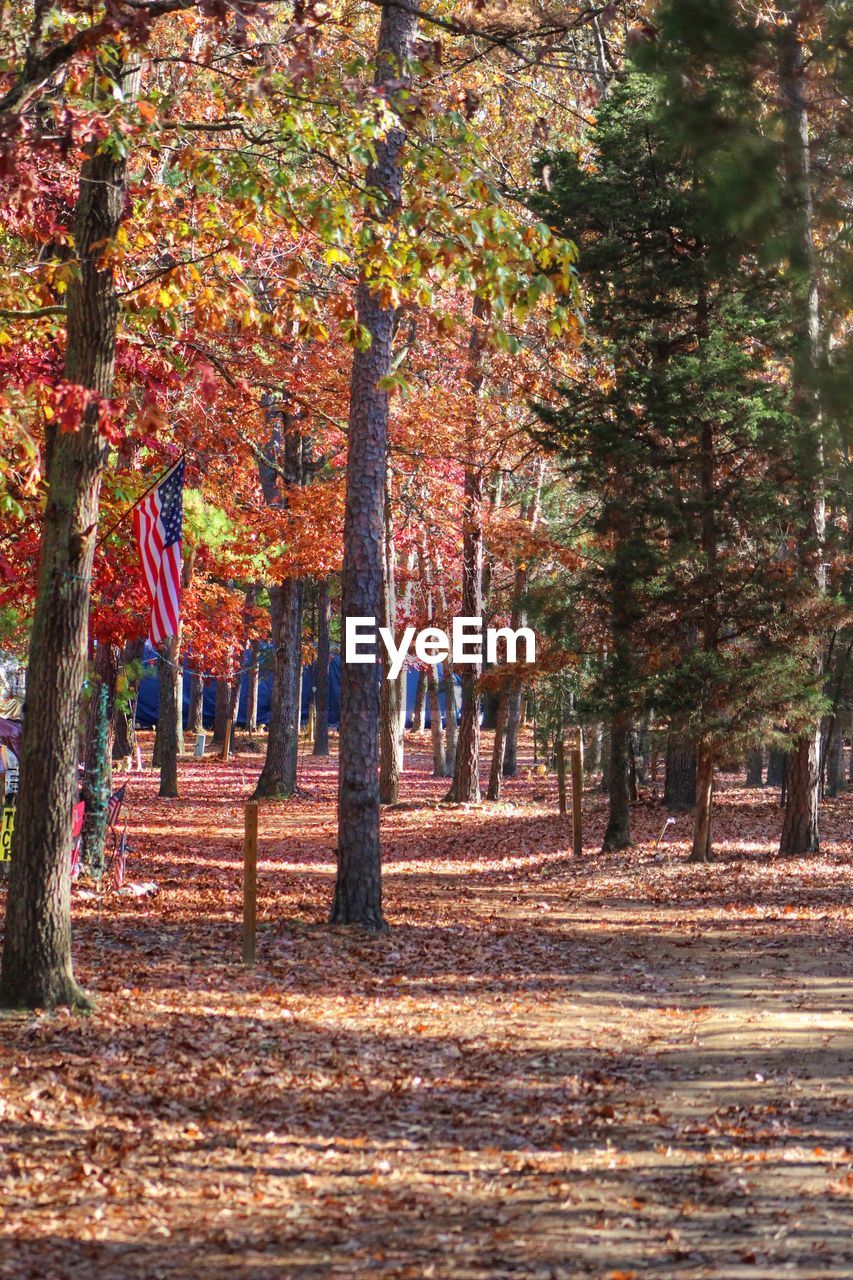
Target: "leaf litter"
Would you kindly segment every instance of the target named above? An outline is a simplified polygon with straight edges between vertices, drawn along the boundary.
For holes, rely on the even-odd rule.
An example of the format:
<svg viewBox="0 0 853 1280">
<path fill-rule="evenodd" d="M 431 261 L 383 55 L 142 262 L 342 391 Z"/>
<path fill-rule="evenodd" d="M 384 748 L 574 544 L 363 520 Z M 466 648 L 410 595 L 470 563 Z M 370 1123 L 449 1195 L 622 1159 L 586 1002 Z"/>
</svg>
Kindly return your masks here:
<svg viewBox="0 0 853 1280">
<path fill-rule="evenodd" d="M 242 806 L 261 764 L 256 754 L 181 764 L 181 800 L 159 801 L 154 772 L 130 777 L 128 878 L 157 884 L 157 896 L 73 900 L 75 971 L 98 998 L 95 1014 L 5 1015 L 0 1020 L 0 1278 L 133 1280 L 381 1276 L 400 1280 L 609 1277 L 853 1276 L 849 1250 L 853 1156 L 849 1123 L 852 795 L 825 802 L 822 856 L 798 861 L 774 857 L 780 818 L 773 797 L 724 777 L 715 829 L 718 861 L 706 867 L 687 866 L 689 818 L 678 818 L 659 845 L 661 809 L 637 805 L 634 848 L 617 856 L 596 853 L 606 817 L 604 797 L 586 790 L 584 857 L 573 860 L 568 823 L 556 813 L 556 783 L 524 769 L 499 806 L 444 807 L 422 738 L 413 737 L 402 782 L 404 804 L 383 816 L 385 911 L 391 930 L 378 938 L 325 925 L 334 880 L 335 762 L 303 757 L 298 798 L 260 809 L 258 965 L 240 965 Z"/>
</svg>

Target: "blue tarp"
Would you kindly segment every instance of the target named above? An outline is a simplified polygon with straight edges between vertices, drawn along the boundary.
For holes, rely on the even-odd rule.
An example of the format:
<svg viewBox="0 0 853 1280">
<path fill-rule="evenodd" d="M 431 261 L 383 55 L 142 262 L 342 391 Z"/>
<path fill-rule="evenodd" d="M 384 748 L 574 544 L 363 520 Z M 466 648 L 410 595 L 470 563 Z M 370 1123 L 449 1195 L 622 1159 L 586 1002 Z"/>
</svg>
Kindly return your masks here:
<svg viewBox="0 0 853 1280">
<path fill-rule="evenodd" d="M 152 665 L 151 673 L 144 676 L 139 687 L 136 716 L 137 723 L 144 728 L 153 728 L 157 722 L 159 703 L 159 687 L 157 675 Z M 270 670 L 272 659 L 271 646 L 266 646 L 261 654 L 261 676 L 258 689 L 258 725 L 268 725 L 269 720 L 273 678 Z M 329 726 L 336 728 L 340 725 L 340 655 L 333 654 L 330 661 L 329 684 Z M 316 678 L 316 663 L 302 671 L 302 723 L 306 724 L 312 691 Z M 215 710 L 215 681 L 211 679 L 205 683 L 203 706 L 203 721 L 206 728 L 213 727 Z M 406 674 L 407 696 L 407 727 L 411 727 L 418 677 L 417 668 L 409 668 Z M 246 672 L 242 677 L 237 716 L 237 725 L 245 728 L 249 678 Z M 186 726 L 189 710 L 191 674 L 185 670 L 183 677 L 183 719 Z M 156 652 L 147 644 L 143 662 L 153 664 L 156 660 Z M 247 667 L 251 656 L 247 650 L 242 666 Z M 443 717 L 445 713 L 444 695 L 440 694 L 440 700 Z M 430 726 L 429 709 L 427 704 L 426 725 Z M 188 656 L 186 665 L 191 666 L 191 660 Z M 441 679 L 441 667 L 437 671 Z"/>
</svg>

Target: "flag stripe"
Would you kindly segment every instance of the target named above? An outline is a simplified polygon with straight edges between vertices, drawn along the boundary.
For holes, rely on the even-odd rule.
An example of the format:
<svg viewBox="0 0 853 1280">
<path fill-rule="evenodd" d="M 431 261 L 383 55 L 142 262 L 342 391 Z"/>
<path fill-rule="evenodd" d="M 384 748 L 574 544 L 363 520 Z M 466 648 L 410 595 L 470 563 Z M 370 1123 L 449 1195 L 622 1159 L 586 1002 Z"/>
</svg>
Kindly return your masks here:
<svg viewBox="0 0 853 1280">
<path fill-rule="evenodd" d="M 182 549 L 182 496 L 184 465 L 182 460 L 138 505 L 134 512 L 134 524 L 151 612 L 149 634 L 150 641 L 156 646 L 167 638 L 178 634 L 180 622 Z"/>
</svg>

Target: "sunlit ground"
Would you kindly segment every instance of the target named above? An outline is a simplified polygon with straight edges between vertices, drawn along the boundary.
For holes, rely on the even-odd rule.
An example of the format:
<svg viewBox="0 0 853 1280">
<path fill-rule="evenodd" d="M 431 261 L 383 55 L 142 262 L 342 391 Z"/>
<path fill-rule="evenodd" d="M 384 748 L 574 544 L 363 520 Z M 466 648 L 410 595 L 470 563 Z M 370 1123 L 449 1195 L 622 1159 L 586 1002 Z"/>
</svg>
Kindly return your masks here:
<svg viewBox="0 0 853 1280">
<path fill-rule="evenodd" d="M 529 753 L 500 806 L 441 807 L 446 781 L 430 779 L 426 737 L 410 753 L 398 808 L 384 817 L 386 934 L 376 939 L 325 927 L 334 877 L 334 763 L 301 754 L 300 797 L 261 811 L 259 964 L 247 972 L 240 958 L 242 806 L 262 763 L 257 755 L 182 764 L 180 801 L 158 801 L 152 772 L 129 777 L 130 880 L 157 882 L 156 897 L 74 901 L 77 976 L 98 995 L 95 1015 L 15 1016 L 0 1019 L 0 1276 L 280 1280 L 284 1277 L 641 1277 L 848 1277 L 853 1157 L 850 1147 L 850 865 L 853 807 L 850 796 L 826 804 L 821 858 L 793 862 L 773 857 L 781 817 L 774 796 L 724 782 L 716 825 L 717 863 L 686 867 L 690 818 L 680 818 L 658 845 L 663 812 L 645 804 L 635 810 L 636 848 L 620 855 L 599 856 L 605 800 L 591 787 L 585 795 L 585 854 L 574 861 L 568 824 L 557 812 L 555 779 L 531 774 Z"/>
</svg>

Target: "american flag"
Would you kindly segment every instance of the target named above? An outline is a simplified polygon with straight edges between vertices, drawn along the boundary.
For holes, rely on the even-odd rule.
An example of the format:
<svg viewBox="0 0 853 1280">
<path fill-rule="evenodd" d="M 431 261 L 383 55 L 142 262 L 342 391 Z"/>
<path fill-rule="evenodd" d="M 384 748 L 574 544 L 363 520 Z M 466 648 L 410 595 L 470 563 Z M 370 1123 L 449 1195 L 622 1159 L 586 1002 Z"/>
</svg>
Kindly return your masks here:
<svg viewBox="0 0 853 1280">
<path fill-rule="evenodd" d="M 134 524 L 151 610 L 149 637 L 153 645 L 178 634 L 180 615 L 182 549 L 182 494 L 184 478 L 184 463 L 183 458 L 134 509 Z"/>
<path fill-rule="evenodd" d="M 115 826 L 126 792 L 126 783 L 112 793 L 109 799 L 107 809 L 107 825 L 110 829 Z"/>
</svg>

